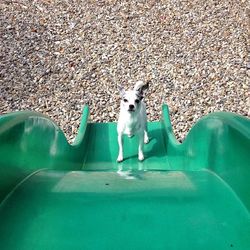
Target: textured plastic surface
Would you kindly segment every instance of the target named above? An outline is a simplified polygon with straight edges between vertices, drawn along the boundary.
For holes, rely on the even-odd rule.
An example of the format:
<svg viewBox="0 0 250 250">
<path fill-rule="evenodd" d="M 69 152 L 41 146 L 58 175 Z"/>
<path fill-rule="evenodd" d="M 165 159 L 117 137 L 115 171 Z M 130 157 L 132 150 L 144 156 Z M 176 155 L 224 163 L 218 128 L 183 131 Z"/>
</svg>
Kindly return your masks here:
<svg viewBox="0 0 250 250">
<path fill-rule="evenodd" d="M 125 138 L 124 163 L 116 163 L 118 149 L 115 123 L 88 123 L 88 107 L 84 108 L 81 124 L 75 142 L 70 146 L 63 133 L 49 118 L 33 112 L 18 112 L 0 116 L 0 249 L 212 249 L 250 249 L 250 165 L 249 161 L 250 143 L 250 120 L 232 113 L 213 113 L 203 118 L 194 125 L 183 143 L 178 143 L 174 136 L 169 118 L 168 109 L 164 104 L 162 121 L 148 123 L 150 142 L 145 148 L 146 159 L 140 163 L 137 158 L 137 137 Z"/>
</svg>

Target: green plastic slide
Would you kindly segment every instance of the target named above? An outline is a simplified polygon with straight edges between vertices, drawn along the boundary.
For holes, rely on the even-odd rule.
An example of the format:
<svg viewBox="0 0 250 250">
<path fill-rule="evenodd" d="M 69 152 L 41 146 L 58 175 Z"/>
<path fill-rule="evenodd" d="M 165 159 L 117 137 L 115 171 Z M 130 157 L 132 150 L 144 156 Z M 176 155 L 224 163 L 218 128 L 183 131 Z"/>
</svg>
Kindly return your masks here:
<svg viewBox="0 0 250 250">
<path fill-rule="evenodd" d="M 15 112 L 0 116 L 0 250 L 6 250 L 63 250 L 90 249 L 125 250 L 137 249 L 198 250 L 250 249 L 250 119 L 236 114 L 223 112 L 213 113 L 200 119 L 192 128 L 182 144 L 175 139 L 170 121 L 168 107 L 163 104 L 161 121 L 148 123 L 150 143 L 145 146 L 145 160 L 141 163 L 137 158 L 137 137 L 124 139 L 124 160 L 121 164 L 116 162 L 118 151 L 116 123 L 88 123 L 88 107 L 84 108 L 81 122 L 78 134 L 73 144 L 68 143 L 64 134 L 57 125 L 47 117 L 35 112 Z"/>
</svg>

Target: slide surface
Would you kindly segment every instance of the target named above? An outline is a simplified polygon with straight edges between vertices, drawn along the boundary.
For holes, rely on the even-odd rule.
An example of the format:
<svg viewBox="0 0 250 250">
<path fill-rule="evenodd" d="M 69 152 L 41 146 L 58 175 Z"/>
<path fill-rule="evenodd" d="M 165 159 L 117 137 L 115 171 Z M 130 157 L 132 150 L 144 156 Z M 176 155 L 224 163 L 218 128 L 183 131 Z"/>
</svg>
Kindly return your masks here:
<svg viewBox="0 0 250 250">
<path fill-rule="evenodd" d="M 250 120 L 232 113 L 213 113 L 203 118 L 195 124 L 183 142 L 179 143 L 174 136 L 169 118 L 168 107 L 164 104 L 161 122 L 148 122 L 150 141 L 145 147 L 145 160 L 141 163 L 137 158 L 138 138 L 124 138 L 124 152 L 125 160 L 121 163 L 116 162 L 118 150 L 116 128 L 116 123 L 88 123 L 88 107 L 84 108 L 82 119 L 78 134 L 73 144 L 69 144 L 60 128 L 47 117 L 33 112 L 18 112 L 0 116 L 0 249 L 191 249 L 222 249 L 250 249 L 250 163 L 249 159 L 250 145 Z"/>
</svg>

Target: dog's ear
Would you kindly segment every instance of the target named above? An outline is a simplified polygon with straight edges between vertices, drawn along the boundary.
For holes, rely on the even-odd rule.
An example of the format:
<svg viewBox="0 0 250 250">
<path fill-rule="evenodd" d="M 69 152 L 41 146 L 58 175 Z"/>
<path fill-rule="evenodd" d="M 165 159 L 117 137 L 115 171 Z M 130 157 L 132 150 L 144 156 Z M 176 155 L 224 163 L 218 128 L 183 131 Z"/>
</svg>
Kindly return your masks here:
<svg viewBox="0 0 250 250">
<path fill-rule="evenodd" d="M 121 96 L 124 96 L 125 95 L 125 91 L 123 87 L 120 85 L 118 85 L 118 89 Z"/>
<path fill-rule="evenodd" d="M 142 86 L 141 91 L 143 94 L 145 91 L 145 90 L 149 89 L 149 81 L 147 81 L 145 85 Z"/>
<path fill-rule="evenodd" d="M 146 89 L 147 90 L 149 87 L 149 82 L 148 80 L 145 84 L 143 81 L 138 81 L 135 86 L 134 89 L 135 90 L 139 92 L 140 92 L 141 95 L 143 95 Z"/>
</svg>

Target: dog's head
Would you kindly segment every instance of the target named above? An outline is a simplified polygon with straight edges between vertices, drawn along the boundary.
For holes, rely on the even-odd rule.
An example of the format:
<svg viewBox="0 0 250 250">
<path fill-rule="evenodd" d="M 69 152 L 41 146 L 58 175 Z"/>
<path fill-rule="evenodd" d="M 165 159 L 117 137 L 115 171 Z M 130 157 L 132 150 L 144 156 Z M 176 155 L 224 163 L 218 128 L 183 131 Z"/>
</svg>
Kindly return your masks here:
<svg viewBox="0 0 250 250">
<path fill-rule="evenodd" d="M 122 106 L 126 111 L 131 112 L 136 112 L 138 109 L 144 96 L 145 91 L 148 87 L 148 81 L 146 84 L 141 81 L 138 81 L 134 87 L 134 89 L 132 90 L 125 91 L 124 89 L 120 87 L 120 93 L 122 98 L 121 103 Z"/>
</svg>

